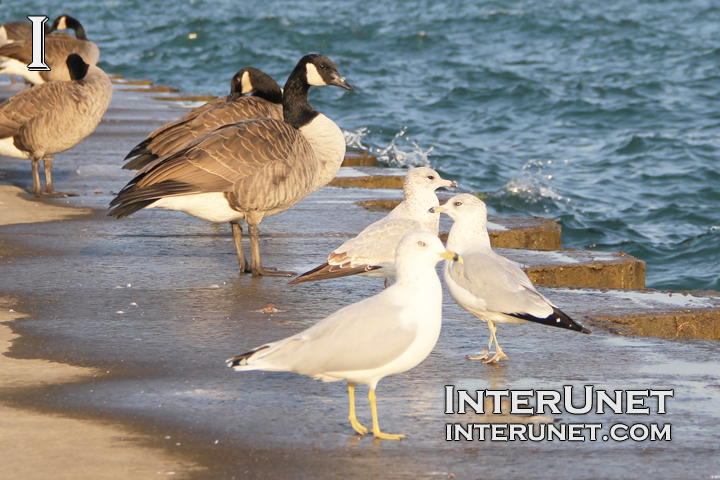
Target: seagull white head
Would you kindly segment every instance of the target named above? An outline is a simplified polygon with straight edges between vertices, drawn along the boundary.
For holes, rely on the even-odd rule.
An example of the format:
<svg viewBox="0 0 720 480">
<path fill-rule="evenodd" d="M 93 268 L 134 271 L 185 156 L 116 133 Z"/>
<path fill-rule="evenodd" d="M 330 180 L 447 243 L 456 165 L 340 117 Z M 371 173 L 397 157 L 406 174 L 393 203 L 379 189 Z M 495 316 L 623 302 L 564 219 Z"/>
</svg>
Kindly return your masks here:
<svg viewBox="0 0 720 480">
<path fill-rule="evenodd" d="M 403 188 L 406 198 L 408 195 L 420 190 L 433 192 L 440 187 L 457 187 L 457 182 L 442 179 L 438 173 L 434 169 L 427 167 L 417 167 L 408 171 L 405 178 Z"/>
<path fill-rule="evenodd" d="M 484 225 L 487 220 L 487 208 L 484 202 L 475 196 L 470 194 L 460 194 L 451 198 L 443 205 L 438 207 L 434 207 L 429 210 L 432 213 L 446 213 L 456 222 L 472 221 L 476 222 L 481 221 Z"/>
<path fill-rule="evenodd" d="M 398 281 L 405 275 L 412 275 L 417 268 L 430 268 L 434 270 L 434 266 L 441 260 L 452 260 L 462 263 L 462 258 L 457 254 L 446 249 L 438 237 L 430 232 L 424 231 L 415 231 L 407 234 L 401 239 L 398 245 L 395 262 L 397 273 Z"/>
</svg>

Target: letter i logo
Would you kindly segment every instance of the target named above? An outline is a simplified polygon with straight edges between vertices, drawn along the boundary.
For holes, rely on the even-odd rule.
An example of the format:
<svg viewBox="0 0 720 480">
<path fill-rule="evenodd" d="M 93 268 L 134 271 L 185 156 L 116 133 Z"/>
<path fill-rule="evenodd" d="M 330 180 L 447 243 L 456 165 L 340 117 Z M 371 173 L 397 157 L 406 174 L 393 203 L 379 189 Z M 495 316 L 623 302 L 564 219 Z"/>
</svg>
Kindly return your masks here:
<svg viewBox="0 0 720 480">
<path fill-rule="evenodd" d="M 45 63 L 45 34 L 44 27 L 45 23 L 48 19 L 48 17 L 43 15 L 30 15 L 27 17 L 32 23 L 32 61 L 27 68 L 31 71 L 49 71 L 50 69 Z"/>
</svg>

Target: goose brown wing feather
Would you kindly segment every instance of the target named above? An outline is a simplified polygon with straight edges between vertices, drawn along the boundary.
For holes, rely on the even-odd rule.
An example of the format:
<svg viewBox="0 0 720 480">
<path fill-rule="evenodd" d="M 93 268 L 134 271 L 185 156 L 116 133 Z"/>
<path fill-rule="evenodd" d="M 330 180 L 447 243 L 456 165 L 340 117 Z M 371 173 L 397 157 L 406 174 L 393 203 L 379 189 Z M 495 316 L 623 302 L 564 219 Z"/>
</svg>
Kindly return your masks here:
<svg viewBox="0 0 720 480">
<path fill-rule="evenodd" d="M 142 172 L 136 183 L 137 188 L 143 188 L 169 180 L 191 184 L 204 192 L 227 192 L 239 211 L 266 211 L 277 209 L 289 208 L 310 193 L 313 173 L 317 167 L 314 153 L 309 143 L 297 130 L 283 122 L 271 119 L 263 119 L 222 126 L 194 141 L 180 151 L 161 158 L 146 172 Z"/>
<path fill-rule="evenodd" d="M 41 130 L 32 128 L 36 124 L 43 122 L 52 122 L 64 108 L 72 108 L 81 100 L 71 83 L 48 83 L 43 85 L 24 90 L 13 96 L 0 106 L 0 138 L 14 137 L 26 147 L 36 144 L 40 139 L 34 138 L 33 133 Z"/>
</svg>

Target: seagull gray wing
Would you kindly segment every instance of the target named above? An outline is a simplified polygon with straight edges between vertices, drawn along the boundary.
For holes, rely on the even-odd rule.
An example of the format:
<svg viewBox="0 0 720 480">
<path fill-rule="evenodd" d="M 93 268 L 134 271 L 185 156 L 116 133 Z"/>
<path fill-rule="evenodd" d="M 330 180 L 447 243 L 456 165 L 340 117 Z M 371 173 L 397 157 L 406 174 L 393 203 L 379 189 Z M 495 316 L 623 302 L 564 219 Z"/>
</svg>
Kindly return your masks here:
<svg viewBox="0 0 720 480">
<path fill-rule="evenodd" d="M 460 304 L 464 307 L 508 314 L 528 314 L 540 318 L 545 318 L 553 313 L 553 305 L 539 294 L 526 274 L 513 262 L 495 253 L 483 246 L 474 246 L 460 253 L 464 262 L 446 262 L 446 273 L 452 280 L 456 287 L 464 290 L 471 295 L 454 292 L 451 284 L 451 292 L 456 299 L 464 299 L 464 302 L 474 302 L 473 306 Z"/>
<path fill-rule="evenodd" d="M 402 304 L 394 301 L 391 295 L 379 295 L 346 307 L 331 315 L 306 331 L 277 343 L 271 344 L 264 350 L 258 349 L 258 354 L 248 359 L 248 366 L 256 364 L 263 369 L 287 370 L 310 376 L 322 376 L 327 373 L 369 370 L 378 368 L 388 364 L 406 352 L 416 337 L 416 331 L 402 322 L 403 311 L 407 308 Z"/>
<path fill-rule="evenodd" d="M 406 233 L 423 229 L 419 221 L 409 218 L 400 218 L 392 219 L 385 217 L 367 227 L 355 237 L 345 242 L 328 257 L 328 264 L 333 265 L 341 265 L 350 261 L 351 266 L 366 265 L 373 265 L 378 266 L 394 261 L 396 250 L 399 242 Z"/>
</svg>

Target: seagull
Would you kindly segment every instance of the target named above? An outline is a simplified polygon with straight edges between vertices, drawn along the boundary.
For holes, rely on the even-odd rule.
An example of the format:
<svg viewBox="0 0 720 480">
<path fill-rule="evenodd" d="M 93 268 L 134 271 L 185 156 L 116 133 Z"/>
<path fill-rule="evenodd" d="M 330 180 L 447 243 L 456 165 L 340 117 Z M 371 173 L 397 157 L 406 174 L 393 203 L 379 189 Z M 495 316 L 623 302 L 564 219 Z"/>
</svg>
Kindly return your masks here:
<svg viewBox="0 0 720 480">
<path fill-rule="evenodd" d="M 435 234 L 423 230 L 406 234 L 398 244 L 396 262 L 397 282 L 377 295 L 348 306 L 334 313 L 303 332 L 279 341 L 263 345 L 248 352 L 227 360 L 228 366 L 238 371 L 285 371 L 297 373 L 328 382 L 347 380 L 350 405 L 349 420 L 356 432 L 363 435 L 370 431 L 356 419 L 354 395 L 355 383 L 368 384 L 373 424 L 372 431 L 375 438 L 398 440 L 406 435 L 384 433 L 380 430 L 377 412 L 375 390 L 379 381 L 386 376 L 406 371 L 416 366 L 428 356 L 437 342 L 441 327 L 442 288 L 435 270 L 436 263 L 442 259 L 455 262 L 463 261 L 458 255 L 446 249 Z"/>
<path fill-rule="evenodd" d="M 440 213 L 432 213 L 427 209 L 440 205 L 434 190 L 441 187 L 457 187 L 456 182 L 442 179 L 436 171 L 428 167 L 418 167 L 408 171 L 404 183 L 404 200 L 385 217 L 365 228 L 360 234 L 344 243 L 329 255 L 326 262 L 290 281 L 291 284 L 335 278 L 358 274 L 365 276 L 385 278 L 387 288 L 389 283 L 387 279 L 395 276 L 395 254 L 398 243 L 405 234 L 418 230 L 425 230 L 438 235 Z"/>
<path fill-rule="evenodd" d="M 311 193 L 327 184 L 337 173 L 344 159 L 346 144 L 342 131 L 333 121 L 310 106 L 307 97 L 310 86 L 334 85 L 350 90 L 354 90 L 339 73 L 331 59 L 312 53 L 301 58 L 287 81 L 283 94 L 283 121 L 268 118 L 228 124 L 199 137 L 179 150 L 159 158 L 142 169 L 111 202 L 110 216 L 122 218 L 147 207 L 177 210 L 214 223 L 229 222 L 233 225 L 233 233 L 241 272 L 248 271 L 241 243 L 242 231 L 237 223 L 242 218 L 248 223 L 251 247 L 250 271 L 256 276 L 289 276 L 295 273 L 262 267 L 259 249 L 259 224 L 263 218 L 280 213 L 292 207 Z"/>
<path fill-rule="evenodd" d="M 486 228 L 487 210 L 484 202 L 471 194 L 460 194 L 449 199 L 444 205 L 430 210 L 434 212 L 447 214 L 455 221 L 448 236 L 448 248 L 461 254 L 465 263 L 445 262 L 444 279 L 454 300 L 463 308 L 488 324 L 490 335 L 487 351 L 483 351 L 477 356 L 468 356 L 474 360 L 481 360 L 485 363 L 495 363 L 508 358 L 501 349 L 496 339 L 497 323 L 522 323 L 529 321 L 586 333 L 591 333 L 569 317 L 538 292 L 528 277 L 517 264 L 493 252 Z M 490 349 L 494 341 L 496 348 L 495 354 L 489 359 Z"/>
<path fill-rule="evenodd" d="M 72 80 L 46 83 L 21 91 L 0 105 L 0 154 L 16 158 L 23 158 L 32 160 L 33 182 L 32 192 L 37 197 L 65 197 L 73 195 L 54 191 L 51 174 L 53 156 L 75 146 L 94 131 L 108 107 L 112 97 L 112 85 L 106 74 L 99 68 L 85 63 L 79 54 L 70 54 L 66 61 Z M 45 190 L 41 189 L 38 162 L 43 159 L 46 181 Z"/>
<path fill-rule="evenodd" d="M 265 118 L 283 120 L 282 89 L 275 80 L 263 72 L 253 67 L 246 67 L 237 72 L 231 81 L 231 90 L 230 95 L 213 100 L 189 112 L 180 119 L 164 125 L 151 133 L 126 156 L 125 160 L 132 159 L 122 168 L 132 170 L 140 170 L 160 157 L 178 150 L 199 136 L 220 126 L 241 121 Z"/>
</svg>

